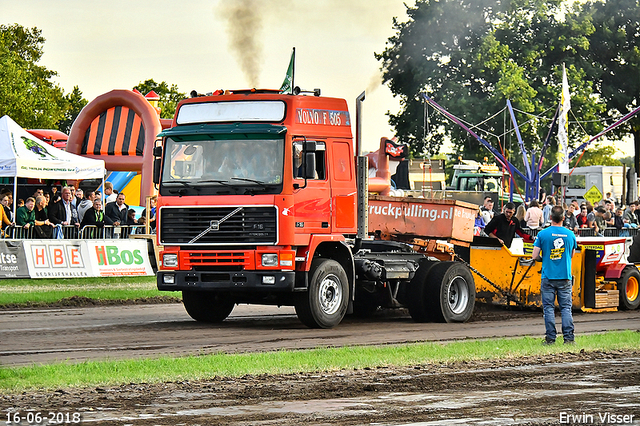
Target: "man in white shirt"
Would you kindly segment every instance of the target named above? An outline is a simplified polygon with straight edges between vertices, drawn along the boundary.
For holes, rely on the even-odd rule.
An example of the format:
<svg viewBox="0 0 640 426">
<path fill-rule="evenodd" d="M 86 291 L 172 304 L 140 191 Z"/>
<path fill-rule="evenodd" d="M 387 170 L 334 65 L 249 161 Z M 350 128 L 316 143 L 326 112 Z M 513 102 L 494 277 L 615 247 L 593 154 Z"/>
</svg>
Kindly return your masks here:
<svg viewBox="0 0 640 426">
<path fill-rule="evenodd" d="M 74 225 L 79 226 L 78 216 L 76 207 L 72 203 L 72 193 L 70 187 L 64 187 L 61 193 L 62 199 L 56 203 L 49 206 L 49 220 L 55 225 L 59 224 L 64 225 Z"/>
<path fill-rule="evenodd" d="M 480 209 L 482 216 L 485 225 L 489 223 L 493 218 L 495 214 L 494 209 L 493 211 L 494 202 L 490 196 L 486 196 Z"/>
<path fill-rule="evenodd" d="M 107 181 L 104 185 L 105 202 L 105 206 L 108 203 L 116 201 L 117 194 L 113 192 L 113 185 L 112 183 Z"/>
</svg>

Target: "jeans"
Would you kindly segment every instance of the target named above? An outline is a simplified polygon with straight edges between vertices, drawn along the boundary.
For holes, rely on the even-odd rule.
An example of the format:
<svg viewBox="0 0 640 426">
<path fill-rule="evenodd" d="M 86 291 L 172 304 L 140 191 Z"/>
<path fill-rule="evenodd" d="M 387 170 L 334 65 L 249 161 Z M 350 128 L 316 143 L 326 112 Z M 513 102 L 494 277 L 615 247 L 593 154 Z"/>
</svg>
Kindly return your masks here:
<svg viewBox="0 0 640 426">
<path fill-rule="evenodd" d="M 574 340 L 574 327 L 572 315 L 572 280 L 551 280 L 543 278 L 541 282 L 541 294 L 544 314 L 545 328 L 546 330 L 545 335 L 547 341 L 556 341 L 555 311 L 554 313 L 556 295 L 561 314 L 562 324 L 562 331 L 565 342 Z"/>
</svg>

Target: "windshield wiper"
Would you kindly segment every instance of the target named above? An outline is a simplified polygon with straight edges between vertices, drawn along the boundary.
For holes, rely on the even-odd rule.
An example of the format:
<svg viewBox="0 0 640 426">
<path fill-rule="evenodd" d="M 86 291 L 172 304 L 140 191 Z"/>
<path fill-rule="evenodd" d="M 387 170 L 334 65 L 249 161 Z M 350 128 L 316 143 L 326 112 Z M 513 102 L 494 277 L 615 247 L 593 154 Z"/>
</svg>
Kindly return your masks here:
<svg viewBox="0 0 640 426">
<path fill-rule="evenodd" d="M 259 185 L 263 188 L 268 188 L 265 182 L 258 180 L 247 178 L 232 177 L 231 179 L 235 180 L 244 181 L 255 183 Z"/>
<path fill-rule="evenodd" d="M 173 194 L 177 193 L 178 195 L 183 196 L 187 194 L 188 193 L 187 189 L 193 189 L 197 192 L 200 192 L 199 188 L 194 187 L 183 181 L 177 181 L 173 182 L 167 182 L 163 184 L 166 185 L 174 185 L 179 184 L 183 186 L 182 188 L 176 189 L 168 189 L 168 192 Z"/>
<path fill-rule="evenodd" d="M 224 180 L 210 179 L 206 179 L 208 180 L 201 180 L 197 181 L 198 185 L 200 183 L 216 183 L 220 184 L 224 186 L 230 187 L 233 185 L 230 185 L 228 181 Z"/>
</svg>

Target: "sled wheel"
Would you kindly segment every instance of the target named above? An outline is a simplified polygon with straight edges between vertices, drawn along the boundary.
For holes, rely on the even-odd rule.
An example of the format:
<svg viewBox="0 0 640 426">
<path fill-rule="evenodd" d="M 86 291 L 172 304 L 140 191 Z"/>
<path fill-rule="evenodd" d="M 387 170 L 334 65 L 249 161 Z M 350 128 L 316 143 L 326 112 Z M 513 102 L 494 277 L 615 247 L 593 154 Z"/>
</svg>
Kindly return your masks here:
<svg viewBox="0 0 640 426">
<path fill-rule="evenodd" d="M 620 300 L 619 307 L 620 309 L 629 310 L 637 309 L 640 305 L 640 273 L 637 268 L 633 266 L 629 266 L 623 270 L 623 273 L 621 277 L 618 281 L 619 299 Z"/>
</svg>

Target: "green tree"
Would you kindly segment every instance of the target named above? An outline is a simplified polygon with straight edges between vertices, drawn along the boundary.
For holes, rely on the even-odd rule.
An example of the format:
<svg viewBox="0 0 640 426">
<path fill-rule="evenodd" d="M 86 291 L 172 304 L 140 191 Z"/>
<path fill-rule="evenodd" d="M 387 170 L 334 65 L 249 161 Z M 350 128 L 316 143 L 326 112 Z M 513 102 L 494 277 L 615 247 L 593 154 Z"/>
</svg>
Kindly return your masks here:
<svg viewBox="0 0 640 426">
<path fill-rule="evenodd" d="M 173 118 L 178 103 L 187 97 L 185 93 L 179 92 L 178 88 L 174 83 L 170 86 L 164 81 L 157 83 L 152 78 L 140 83 L 133 88 L 145 95 L 153 90 L 160 97 L 159 106 L 161 109 L 161 118 Z"/>
<path fill-rule="evenodd" d="M 590 1 L 577 6 L 573 14 L 575 22 L 590 22 L 595 30 L 588 35 L 589 49 L 582 52 L 584 68 L 595 85 L 595 90 L 606 103 L 607 117 L 619 117 L 640 106 L 640 0 L 609 0 L 605 1 Z M 640 170 L 640 116 L 636 116 L 608 135 L 608 139 L 619 138 L 629 134 L 633 135 L 635 150 L 634 163 L 636 170 Z M 612 124 L 613 120 L 609 118 L 607 124 Z"/>
<path fill-rule="evenodd" d="M 471 125 L 482 123 L 475 131 L 504 153 L 519 168 L 523 168 L 516 137 L 507 112 L 490 117 L 504 108 L 507 100 L 511 100 L 526 149 L 536 151 L 537 158 L 560 98 L 562 71 L 562 63 L 566 64 L 572 95 L 572 114 L 585 123 L 570 128 L 570 138 L 576 145 L 588 135 L 596 133 L 603 128 L 598 118 L 604 109 L 585 70 L 576 65 L 578 53 L 589 47 L 588 35 L 594 31 L 592 23 L 584 19 L 556 19 L 562 15 L 563 0 L 514 0 L 510 1 L 480 0 L 471 2 L 463 0 L 417 0 L 415 7 L 407 7 L 408 22 L 394 21 L 395 35 L 389 39 L 385 51 L 375 56 L 381 61 L 384 81 L 388 84 L 393 94 L 400 98 L 401 112 L 389 115 L 400 141 L 411 144 L 413 152 L 419 155 L 437 153 L 445 138 L 449 136 L 458 153 L 466 158 L 480 159 L 488 153 L 477 141 L 458 126 L 428 108 L 425 121 L 425 108 L 419 96 L 424 91 L 450 112 Z M 545 156 L 546 164 L 555 163 L 556 143 Z"/>
<path fill-rule="evenodd" d="M 64 115 L 68 108 L 68 101 L 65 97 L 62 89 L 51 80 L 57 73 L 37 64 L 42 56 L 44 39 L 41 34 L 41 30 L 34 28 L 29 29 L 17 24 L 11 25 L 0 25 L 0 116 L 9 115 L 12 119 L 25 128 L 56 128 L 56 124 L 63 119 Z"/>
<path fill-rule="evenodd" d="M 628 156 L 626 157 L 620 158 L 619 160 L 621 164 L 627 166 L 628 168 L 633 167 L 634 167 L 634 156 Z"/>
<path fill-rule="evenodd" d="M 74 86 L 73 91 L 65 96 L 67 102 L 67 106 L 63 117 L 57 124 L 58 129 L 63 132 L 69 134 L 72 125 L 75 120 L 83 108 L 87 105 L 88 101 L 82 96 L 82 92 L 79 90 L 78 86 Z"/>
<path fill-rule="evenodd" d="M 616 150 L 613 146 L 607 145 L 604 146 L 596 145 L 584 151 L 584 153 L 573 158 L 570 164 L 571 167 L 581 167 L 597 165 L 612 166 L 620 166 L 624 164 L 619 160 L 612 157 L 616 154 Z"/>
</svg>

